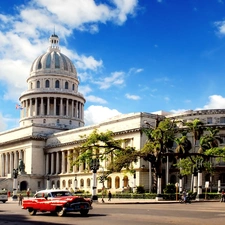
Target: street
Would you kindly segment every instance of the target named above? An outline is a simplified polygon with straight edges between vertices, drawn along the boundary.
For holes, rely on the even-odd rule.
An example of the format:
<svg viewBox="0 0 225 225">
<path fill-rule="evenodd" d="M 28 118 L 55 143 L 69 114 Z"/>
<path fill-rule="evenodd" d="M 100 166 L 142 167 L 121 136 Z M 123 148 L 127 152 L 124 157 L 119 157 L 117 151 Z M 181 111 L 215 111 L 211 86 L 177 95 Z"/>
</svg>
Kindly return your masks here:
<svg viewBox="0 0 225 225">
<path fill-rule="evenodd" d="M 158 204 L 109 204 L 94 203 L 93 205 L 94 209 L 89 212 L 88 216 L 83 217 L 78 213 L 69 213 L 64 217 L 60 217 L 53 215 L 48 212 L 44 213 L 39 212 L 34 216 L 30 216 L 26 210 L 21 209 L 16 202 L 10 202 L 10 201 L 4 204 L 0 202 L 0 218 L 1 224 L 20 225 L 46 225 L 55 224 L 96 225 L 139 225 L 137 224 L 146 225 L 152 224 L 161 225 L 177 224 L 188 225 L 198 225 L 202 224 L 206 225 L 223 224 L 225 220 L 225 203 L 215 202 L 198 202 L 190 204 L 181 204 L 177 203 L 169 204 L 162 203 Z"/>
</svg>

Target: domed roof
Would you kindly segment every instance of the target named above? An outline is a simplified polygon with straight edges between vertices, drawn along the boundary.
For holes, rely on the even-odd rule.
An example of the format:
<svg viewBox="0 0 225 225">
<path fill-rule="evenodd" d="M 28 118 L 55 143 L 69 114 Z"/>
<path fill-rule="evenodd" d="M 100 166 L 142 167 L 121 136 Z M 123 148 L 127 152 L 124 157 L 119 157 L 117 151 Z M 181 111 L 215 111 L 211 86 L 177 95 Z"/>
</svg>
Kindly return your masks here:
<svg viewBox="0 0 225 225">
<path fill-rule="evenodd" d="M 72 76 L 76 78 L 77 78 L 77 72 L 71 60 L 66 56 L 60 52 L 59 45 L 59 39 L 57 35 L 53 34 L 49 39 L 50 45 L 47 51 L 47 52 L 36 58 L 32 64 L 30 72 L 30 76 L 34 76 L 41 73 L 51 74 L 55 74 L 59 75 L 59 74 Z"/>
</svg>

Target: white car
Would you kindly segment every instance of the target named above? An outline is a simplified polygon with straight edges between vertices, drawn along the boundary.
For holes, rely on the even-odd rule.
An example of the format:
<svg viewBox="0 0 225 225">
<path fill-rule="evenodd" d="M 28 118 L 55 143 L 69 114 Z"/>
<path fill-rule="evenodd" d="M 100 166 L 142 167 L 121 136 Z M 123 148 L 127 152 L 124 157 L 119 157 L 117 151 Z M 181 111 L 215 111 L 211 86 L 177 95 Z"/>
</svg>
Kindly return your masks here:
<svg viewBox="0 0 225 225">
<path fill-rule="evenodd" d="M 8 199 L 7 191 L 3 190 L 0 190 L 0 201 L 2 201 L 4 203 L 9 200 Z"/>
</svg>

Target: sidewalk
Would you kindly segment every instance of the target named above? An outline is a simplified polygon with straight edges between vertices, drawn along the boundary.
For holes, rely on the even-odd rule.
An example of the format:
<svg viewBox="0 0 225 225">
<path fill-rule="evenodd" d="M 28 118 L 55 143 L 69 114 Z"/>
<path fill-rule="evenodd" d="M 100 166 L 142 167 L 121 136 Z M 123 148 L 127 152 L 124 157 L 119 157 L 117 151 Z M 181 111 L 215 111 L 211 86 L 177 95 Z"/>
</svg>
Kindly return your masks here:
<svg viewBox="0 0 225 225">
<path fill-rule="evenodd" d="M 116 198 L 112 198 L 109 202 L 107 198 L 104 198 L 104 202 L 103 203 L 101 198 L 100 198 L 96 201 L 94 201 L 94 203 L 99 204 L 176 204 L 181 202 L 174 200 L 165 200 L 147 199 L 134 199 Z M 208 202 L 219 202 L 219 200 L 207 200 L 203 199 L 198 201 L 196 200 L 191 201 L 191 203 Z"/>
</svg>

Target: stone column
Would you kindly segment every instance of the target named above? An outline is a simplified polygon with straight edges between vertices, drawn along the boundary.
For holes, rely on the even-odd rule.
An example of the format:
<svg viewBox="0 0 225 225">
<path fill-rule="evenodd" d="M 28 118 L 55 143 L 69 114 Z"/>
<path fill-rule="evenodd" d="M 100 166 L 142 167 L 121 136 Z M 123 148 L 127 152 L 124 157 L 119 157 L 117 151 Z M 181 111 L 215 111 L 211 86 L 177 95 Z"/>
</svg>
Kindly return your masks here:
<svg viewBox="0 0 225 225">
<path fill-rule="evenodd" d="M 37 116 L 38 109 L 37 98 L 35 98 L 35 116 Z"/>
<path fill-rule="evenodd" d="M 41 113 L 39 114 L 44 115 L 44 109 L 43 96 L 41 99 Z"/>
<path fill-rule="evenodd" d="M 47 97 L 47 115 L 50 115 L 50 99 L 51 98 Z"/>
<path fill-rule="evenodd" d="M 74 100 L 72 100 L 71 112 L 71 116 L 73 119 L 74 115 Z"/>
<path fill-rule="evenodd" d="M 44 173 L 49 174 L 49 154 L 47 152 L 46 157 L 46 172 Z"/>
<path fill-rule="evenodd" d="M 56 113 L 56 98 L 54 96 L 54 114 L 53 114 L 55 117 Z"/>
<path fill-rule="evenodd" d="M 60 98 L 60 115 L 63 116 L 63 98 Z"/>
<path fill-rule="evenodd" d="M 69 99 L 66 99 L 66 116 L 68 116 L 69 108 Z"/>
<path fill-rule="evenodd" d="M 56 152 L 56 174 L 60 173 L 59 172 L 59 152 Z"/>
<path fill-rule="evenodd" d="M 78 111 L 77 106 L 78 108 L 78 101 L 76 101 L 75 104 L 75 113 L 74 117 L 77 118 L 78 118 L 77 111 Z"/>
<path fill-rule="evenodd" d="M 54 174 L 54 153 L 51 153 L 51 170 L 50 174 Z"/>
<path fill-rule="evenodd" d="M 5 175 L 8 176 L 9 170 L 8 171 L 9 166 L 8 168 L 9 164 L 9 155 L 10 154 L 6 153 L 6 158 L 5 171 Z"/>
<path fill-rule="evenodd" d="M 62 169 L 62 173 L 65 173 L 65 153 L 66 152 L 62 151 L 62 167 L 61 165 Z"/>
</svg>

